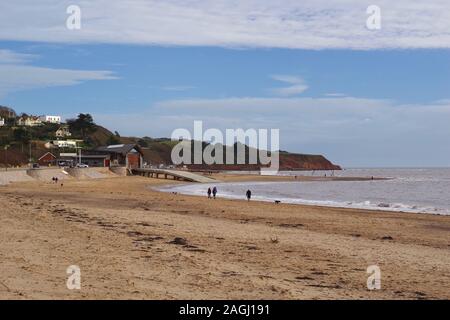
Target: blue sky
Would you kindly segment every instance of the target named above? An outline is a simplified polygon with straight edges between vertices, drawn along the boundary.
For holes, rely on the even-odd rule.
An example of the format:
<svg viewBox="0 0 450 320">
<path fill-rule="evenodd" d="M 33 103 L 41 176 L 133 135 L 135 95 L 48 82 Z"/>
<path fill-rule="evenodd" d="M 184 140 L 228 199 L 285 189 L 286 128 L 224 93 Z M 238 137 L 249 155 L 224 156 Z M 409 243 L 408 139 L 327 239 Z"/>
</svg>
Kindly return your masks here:
<svg viewBox="0 0 450 320">
<path fill-rule="evenodd" d="M 447 140 L 450 135 L 450 41 L 447 22 L 440 24 L 435 21 L 446 18 L 438 7 L 446 2 L 435 1 L 434 6 L 414 7 L 410 14 L 427 12 L 430 20 L 416 19 L 417 25 L 399 24 L 395 12 L 401 10 L 401 6 L 387 7 L 386 21 L 390 24 L 378 34 L 368 33 L 364 38 L 365 7 L 344 1 L 350 13 L 359 18 L 355 22 L 360 30 L 350 27 L 354 20 L 339 21 L 341 7 L 330 9 L 324 4 L 306 1 L 305 7 L 297 7 L 296 1 L 285 1 L 289 10 L 264 2 L 244 1 L 233 7 L 232 19 L 221 11 L 227 2 L 217 1 L 216 6 L 195 0 L 191 13 L 182 1 L 171 1 L 170 8 L 161 2 L 134 0 L 141 10 L 125 9 L 116 3 L 107 11 L 79 1 L 87 20 L 78 34 L 58 28 L 67 16 L 64 5 L 52 16 L 53 5 L 37 20 L 30 4 L 1 4 L 0 20 L 0 105 L 12 106 L 16 111 L 37 114 L 60 114 L 69 118 L 80 112 L 92 113 L 97 122 L 124 135 L 161 137 L 170 135 L 173 130 L 180 127 L 192 129 L 194 120 L 204 120 L 205 127 L 230 128 L 279 128 L 281 148 L 288 151 L 324 154 L 334 162 L 346 166 L 450 166 L 450 151 Z M 162 18 L 154 11 L 149 11 L 158 24 L 147 23 L 151 17 L 141 15 L 152 4 L 167 15 Z M 311 27 L 304 32 L 302 25 L 294 25 L 305 18 L 305 12 L 310 14 Z M 327 8 L 337 17 L 330 32 Z M 298 12 L 288 25 L 284 24 L 286 13 Z M 33 16 L 24 27 L 16 21 L 28 15 Z M 263 36 L 247 22 L 258 22 Z M 208 20 L 220 22 L 208 29 Z M 178 20 L 184 29 L 173 22 L 174 15 Z M 200 26 L 197 21 L 201 18 L 206 22 Z M 16 30 L 14 36 L 7 28 Z"/>
</svg>

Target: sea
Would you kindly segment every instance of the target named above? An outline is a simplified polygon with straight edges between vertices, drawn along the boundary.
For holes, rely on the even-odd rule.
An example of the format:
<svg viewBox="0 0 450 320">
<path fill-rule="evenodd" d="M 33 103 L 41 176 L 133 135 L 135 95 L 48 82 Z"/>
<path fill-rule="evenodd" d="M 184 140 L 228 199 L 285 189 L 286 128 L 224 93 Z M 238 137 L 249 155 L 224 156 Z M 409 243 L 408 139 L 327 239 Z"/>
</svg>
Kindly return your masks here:
<svg viewBox="0 0 450 320">
<path fill-rule="evenodd" d="M 361 177 L 390 178 L 386 180 L 352 181 L 299 181 L 267 182 L 231 182 L 214 184 L 218 190 L 218 196 L 233 199 L 245 199 L 245 193 L 249 188 L 252 192 L 252 200 L 273 202 L 278 201 L 284 203 L 379 210 L 446 215 L 450 215 L 450 168 L 353 168 L 340 171 L 298 171 L 280 172 L 279 175 L 316 176 L 333 175 L 339 177 Z M 201 195 L 206 196 L 206 190 L 214 185 L 206 184 L 188 184 L 163 187 L 159 190 L 191 195 Z"/>
</svg>

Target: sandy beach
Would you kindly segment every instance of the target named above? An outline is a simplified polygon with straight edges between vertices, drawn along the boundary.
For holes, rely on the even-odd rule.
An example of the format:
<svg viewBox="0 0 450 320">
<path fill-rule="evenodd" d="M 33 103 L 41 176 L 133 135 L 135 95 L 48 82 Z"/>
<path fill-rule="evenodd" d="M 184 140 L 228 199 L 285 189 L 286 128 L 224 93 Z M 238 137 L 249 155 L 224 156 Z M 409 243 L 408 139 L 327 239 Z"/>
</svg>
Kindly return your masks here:
<svg viewBox="0 0 450 320">
<path fill-rule="evenodd" d="M 206 198 L 159 192 L 152 188 L 178 182 L 140 177 L 117 177 L 104 179 L 66 180 L 63 187 L 47 182 L 32 181 L 0 186 L 0 299 L 311 299 L 450 299 L 450 216 L 369 211 L 221 199 L 211 200 Z M 381 270 L 381 290 L 368 291 L 366 284 L 368 276 L 366 270 L 369 265 L 378 265 Z M 66 268 L 77 264 L 81 269 L 81 290 L 68 290 Z M 224 181 L 275 179 L 268 177 L 242 176 L 217 176 Z"/>
</svg>

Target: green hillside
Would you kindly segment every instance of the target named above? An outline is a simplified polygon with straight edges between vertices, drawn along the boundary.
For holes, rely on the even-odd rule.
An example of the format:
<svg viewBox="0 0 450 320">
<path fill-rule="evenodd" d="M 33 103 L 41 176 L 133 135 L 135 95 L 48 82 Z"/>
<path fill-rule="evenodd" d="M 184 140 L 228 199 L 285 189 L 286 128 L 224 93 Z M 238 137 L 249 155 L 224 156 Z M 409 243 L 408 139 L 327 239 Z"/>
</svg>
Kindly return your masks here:
<svg viewBox="0 0 450 320">
<path fill-rule="evenodd" d="M 50 150 L 46 148 L 46 143 L 56 139 L 55 133 L 62 125 L 46 123 L 33 127 L 17 126 L 18 116 L 12 108 L 0 107 L 0 115 L 6 119 L 7 125 L 0 127 L 0 153 L 0 165 L 17 166 L 26 165 L 31 160 L 33 162 L 48 151 L 56 153 L 59 151 L 55 149 Z M 142 148 L 145 162 L 155 165 L 163 164 L 168 165 L 172 164 L 171 157 L 172 148 L 179 142 L 165 138 L 137 137 L 123 137 L 117 132 L 113 132 L 95 123 L 91 115 L 87 114 L 81 114 L 75 119 L 68 119 L 66 124 L 72 134 L 70 139 L 80 140 L 80 145 L 86 150 L 93 149 L 100 146 L 115 144 L 137 144 Z M 302 169 L 309 170 L 339 170 L 339 166 L 333 164 L 321 155 L 294 154 L 287 152 L 280 152 L 280 168 L 286 170 Z M 238 164 L 235 156 L 234 165 L 212 165 L 200 164 L 187 166 L 196 170 L 256 170 L 260 168 L 259 164 L 250 164 L 246 165 Z M 233 149 L 236 156 L 237 144 L 232 147 L 222 146 L 224 156 Z M 248 163 L 249 146 L 244 146 L 246 153 L 246 163 Z M 209 144 L 203 142 L 203 149 Z M 193 151 L 193 142 L 191 146 Z"/>
</svg>

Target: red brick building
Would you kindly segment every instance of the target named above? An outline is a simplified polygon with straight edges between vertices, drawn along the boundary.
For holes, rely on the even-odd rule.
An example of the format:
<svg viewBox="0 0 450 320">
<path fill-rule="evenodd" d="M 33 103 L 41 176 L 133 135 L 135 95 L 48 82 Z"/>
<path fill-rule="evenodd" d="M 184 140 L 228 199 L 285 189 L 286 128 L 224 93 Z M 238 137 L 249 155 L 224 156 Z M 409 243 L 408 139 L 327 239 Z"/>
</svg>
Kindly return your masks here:
<svg viewBox="0 0 450 320">
<path fill-rule="evenodd" d="M 47 152 L 38 159 L 38 161 L 37 161 L 40 166 L 55 166 L 56 164 L 57 157 L 50 152 Z"/>
</svg>

